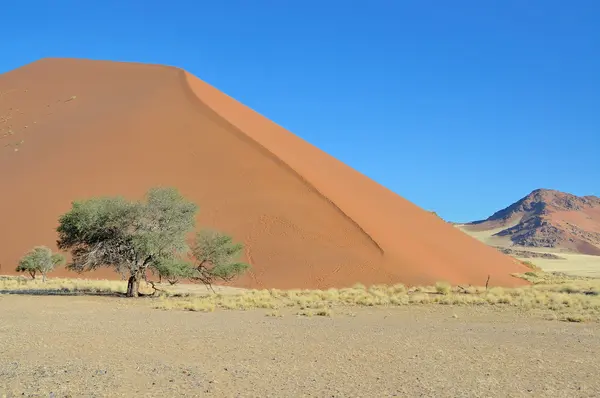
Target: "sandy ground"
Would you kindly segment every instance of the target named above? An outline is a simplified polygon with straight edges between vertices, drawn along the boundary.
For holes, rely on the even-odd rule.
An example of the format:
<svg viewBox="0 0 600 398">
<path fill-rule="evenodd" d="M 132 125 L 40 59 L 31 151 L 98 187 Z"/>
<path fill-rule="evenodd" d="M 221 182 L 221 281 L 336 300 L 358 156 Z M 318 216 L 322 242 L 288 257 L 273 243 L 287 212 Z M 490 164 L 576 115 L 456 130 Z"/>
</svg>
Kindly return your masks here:
<svg viewBox="0 0 600 398">
<path fill-rule="evenodd" d="M 466 226 L 462 224 L 455 225 L 455 227 L 470 236 L 475 238 L 480 241 L 486 244 L 491 246 L 508 247 L 512 247 L 512 243 L 509 237 L 505 237 L 494 236 L 494 234 L 518 224 L 518 221 L 512 224 L 508 224 L 505 226 L 493 229 L 480 231 L 478 230 L 473 230 L 466 228 Z M 531 248 L 527 248 L 527 250 L 531 250 Z"/>
<path fill-rule="evenodd" d="M 523 250 L 540 253 L 547 253 L 559 255 L 565 259 L 523 258 L 519 259 L 529 261 L 548 272 L 562 272 L 573 275 L 591 277 L 600 277 L 600 256 L 596 256 L 573 253 L 567 253 L 563 251 L 555 249 L 532 248 L 528 247 L 514 246 L 508 237 L 496 237 L 492 235 L 511 226 L 510 225 L 496 229 L 484 231 L 471 231 L 459 225 L 457 228 L 480 241 L 489 245 L 501 247 L 506 247 L 519 250 Z"/>
<path fill-rule="evenodd" d="M 0 296 L 0 396 L 75 397 L 127 396 L 146 397 L 407 397 L 600 397 L 600 359 L 597 354 L 600 338 L 597 324 L 573 324 L 537 319 L 513 313 L 481 308 L 413 307 L 390 309 L 356 309 L 355 314 L 308 318 L 287 314 L 278 318 L 267 317 L 263 311 L 219 311 L 212 313 L 154 310 L 145 299 L 136 300 L 90 297 Z"/>
</svg>

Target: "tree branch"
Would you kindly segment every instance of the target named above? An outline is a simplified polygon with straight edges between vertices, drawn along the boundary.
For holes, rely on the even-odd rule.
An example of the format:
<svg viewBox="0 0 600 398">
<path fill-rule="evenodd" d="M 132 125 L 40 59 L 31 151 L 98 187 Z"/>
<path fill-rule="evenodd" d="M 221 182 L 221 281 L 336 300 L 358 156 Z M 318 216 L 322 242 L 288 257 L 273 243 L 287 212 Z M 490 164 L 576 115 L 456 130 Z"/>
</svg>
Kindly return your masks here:
<svg viewBox="0 0 600 398">
<path fill-rule="evenodd" d="M 156 287 L 154 282 L 153 281 L 145 280 L 148 284 L 150 284 L 154 291 L 152 294 L 153 297 L 156 293 L 158 291 L 164 292 L 165 291 Z"/>
</svg>

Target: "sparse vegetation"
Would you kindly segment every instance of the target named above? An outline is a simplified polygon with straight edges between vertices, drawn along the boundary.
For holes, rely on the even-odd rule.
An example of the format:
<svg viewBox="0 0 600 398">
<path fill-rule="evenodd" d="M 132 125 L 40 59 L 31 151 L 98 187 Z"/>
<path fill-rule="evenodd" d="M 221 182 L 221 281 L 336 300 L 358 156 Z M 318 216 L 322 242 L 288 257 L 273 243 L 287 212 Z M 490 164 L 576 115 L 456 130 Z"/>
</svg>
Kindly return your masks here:
<svg viewBox="0 0 600 398">
<path fill-rule="evenodd" d="M 28 272 L 33 280 L 39 272 L 42 276 L 43 283 L 44 281 L 45 283 L 48 272 L 52 271 L 56 266 L 64 263 L 65 259 L 64 255 L 57 253 L 53 253 L 52 250 L 44 246 L 37 246 L 25 255 L 23 257 L 19 262 L 19 264 L 16 269 L 17 272 Z"/>
<path fill-rule="evenodd" d="M 266 312 L 266 316 L 271 317 L 283 317 L 283 316 L 279 311 L 275 310 L 274 310 L 267 313 Z"/>
<path fill-rule="evenodd" d="M 23 277 L 16 277 L 4 276 L 0 278 L 0 291 L 7 292 L 16 292 L 35 294 L 74 294 L 78 293 L 83 294 L 96 294 L 100 293 L 107 294 L 114 294 L 112 293 L 124 294 L 127 289 L 127 284 L 125 281 L 105 280 L 72 279 L 62 278 L 48 278 L 46 282 L 42 282 L 38 279 L 27 279 Z"/>
<path fill-rule="evenodd" d="M 321 290 L 280 289 L 246 290 L 239 292 L 219 293 L 190 289 L 183 293 L 166 289 L 150 302 L 154 308 L 166 310 L 182 310 L 204 312 L 212 312 L 218 309 L 235 310 L 268 309 L 267 316 L 282 316 L 281 311 L 288 309 L 302 316 L 331 316 L 345 313 L 353 307 L 393 307 L 417 305 L 472 306 L 490 306 L 532 313 L 570 322 L 600 322 L 600 279 L 576 277 L 555 273 L 530 272 L 520 276 L 532 282 L 531 286 L 516 288 L 491 287 L 487 289 L 478 286 L 456 287 L 441 282 L 433 286 L 406 287 L 401 284 L 391 286 L 377 285 L 366 287 L 359 284 L 348 288 Z M 47 283 L 21 277 L 2 277 L 0 281 L 0 291 L 47 292 L 52 294 L 69 293 L 126 293 L 128 284 L 124 281 L 98 281 L 75 279 L 48 279 Z M 152 286 L 143 284 L 145 291 L 151 292 Z"/>
<path fill-rule="evenodd" d="M 309 316 L 315 315 L 330 316 L 335 307 L 365 306 L 380 307 L 432 304 L 462 306 L 494 306 L 538 313 L 550 313 L 556 315 L 557 319 L 568 321 L 600 321 L 600 280 L 542 273 L 534 273 L 524 278 L 534 281 L 532 286 L 519 288 L 481 287 L 454 287 L 446 283 L 439 283 L 434 286 L 406 288 L 402 285 L 388 286 L 378 285 L 367 288 L 359 284 L 350 288 L 322 290 L 249 290 L 241 294 L 233 295 L 215 294 L 203 297 L 193 296 L 175 298 L 171 297 L 162 297 L 155 303 L 155 307 L 161 309 L 180 309 L 192 311 L 213 311 L 218 308 L 230 310 L 246 310 L 256 308 L 264 308 L 276 311 L 285 308 L 298 308 L 298 315 Z"/>
<path fill-rule="evenodd" d="M 534 271 L 539 272 L 541 272 L 542 271 L 540 267 L 536 266 L 535 264 L 530 261 L 522 261 L 522 264 Z"/>
</svg>

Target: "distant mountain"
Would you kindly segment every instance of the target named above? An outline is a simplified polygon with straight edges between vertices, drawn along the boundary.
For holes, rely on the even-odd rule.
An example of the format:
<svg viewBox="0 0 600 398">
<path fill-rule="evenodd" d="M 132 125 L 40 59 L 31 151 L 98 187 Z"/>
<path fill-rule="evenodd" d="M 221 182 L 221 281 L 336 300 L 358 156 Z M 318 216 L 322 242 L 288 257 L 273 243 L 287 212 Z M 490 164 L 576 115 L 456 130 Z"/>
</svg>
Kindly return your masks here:
<svg viewBox="0 0 600 398">
<path fill-rule="evenodd" d="M 544 189 L 537 189 L 518 201 L 507 207 L 498 211 L 487 219 L 464 224 L 464 228 L 470 231 L 477 231 L 500 230 L 492 236 L 509 238 L 513 245 L 525 247 L 556 248 L 571 252 L 594 255 L 600 255 L 600 198 L 593 196 L 578 196 L 554 190 Z"/>
</svg>

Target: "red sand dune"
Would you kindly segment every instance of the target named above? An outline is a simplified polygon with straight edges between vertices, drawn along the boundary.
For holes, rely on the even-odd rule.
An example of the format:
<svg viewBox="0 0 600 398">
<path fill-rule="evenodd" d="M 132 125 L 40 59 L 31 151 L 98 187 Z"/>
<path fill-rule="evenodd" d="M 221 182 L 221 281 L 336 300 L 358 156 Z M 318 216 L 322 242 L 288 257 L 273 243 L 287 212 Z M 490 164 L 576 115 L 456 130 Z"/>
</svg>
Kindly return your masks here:
<svg viewBox="0 0 600 398">
<path fill-rule="evenodd" d="M 172 185 L 200 206 L 199 224 L 228 232 L 245 244 L 245 259 L 252 264 L 254 270 L 234 283 L 240 287 L 321 288 L 378 283 L 430 284 L 442 280 L 457 283 L 482 285 L 491 274 L 490 284 L 509 286 L 525 284 L 509 274 L 528 270 L 513 259 L 473 239 L 437 217 L 411 203 L 181 69 L 164 66 L 71 59 L 44 59 L 0 75 L 0 243 L 1 273 L 13 272 L 19 257 L 35 245 L 55 246 L 57 217 L 69 209 L 72 200 L 102 195 L 122 195 L 139 199 L 150 186 Z M 117 276 L 106 270 L 92 276 Z M 67 275 L 63 269 L 54 275 Z"/>
</svg>

